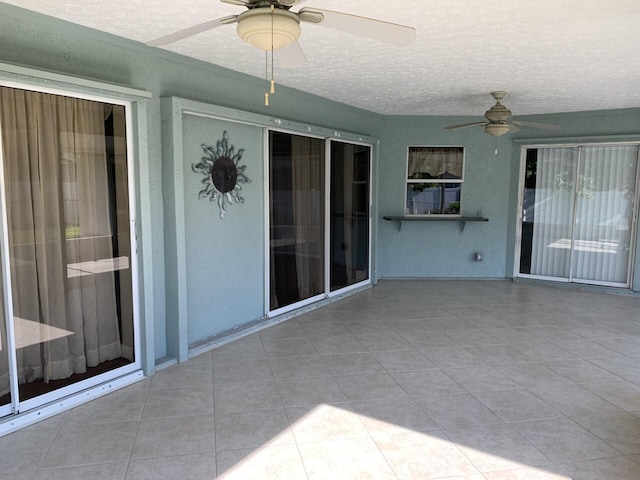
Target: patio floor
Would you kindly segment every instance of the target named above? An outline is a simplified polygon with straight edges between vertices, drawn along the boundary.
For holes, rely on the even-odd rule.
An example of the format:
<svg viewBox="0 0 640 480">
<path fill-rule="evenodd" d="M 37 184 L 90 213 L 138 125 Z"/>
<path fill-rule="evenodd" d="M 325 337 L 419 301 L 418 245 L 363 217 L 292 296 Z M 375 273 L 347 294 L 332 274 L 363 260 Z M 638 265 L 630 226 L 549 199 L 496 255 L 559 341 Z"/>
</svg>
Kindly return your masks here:
<svg viewBox="0 0 640 480">
<path fill-rule="evenodd" d="M 292 319 L 160 371 L 150 378 L 0 439 L 0 479 L 99 479 L 103 480 L 164 479 L 404 479 L 501 480 L 513 479 L 640 480 L 640 298 L 508 281 L 397 281 L 381 281 L 376 287 Z"/>
</svg>

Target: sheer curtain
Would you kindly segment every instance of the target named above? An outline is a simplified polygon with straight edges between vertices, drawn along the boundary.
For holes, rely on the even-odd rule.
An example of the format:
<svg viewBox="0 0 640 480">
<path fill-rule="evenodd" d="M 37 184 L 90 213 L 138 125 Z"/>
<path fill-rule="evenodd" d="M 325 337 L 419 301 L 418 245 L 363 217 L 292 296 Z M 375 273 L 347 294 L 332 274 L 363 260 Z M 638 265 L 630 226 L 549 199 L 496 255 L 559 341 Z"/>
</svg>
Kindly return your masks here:
<svg viewBox="0 0 640 480">
<path fill-rule="evenodd" d="M 68 265 L 113 258 L 112 247 L 104 124 L 105 112 L 103 103 L 2 87 L 0 111 L 7 197 L 14 313 L 17 333 L 21 325 L 35 322 L 40 325 L 39 341 L 23 345 L 17 352 L 20 382 L 62 379 L 105 361 L 120 357 L 121 351 L 113 271 L 96 274 L 83 273 L 71 274 Z"/>
<path fill-rule="evenodd" d="M 298 288 L 300 299 L 305 299 L 324 292 L 324 187 L 324 157 L 323 142 L 317 139 L 293 135 L 292 140 L 292 170 L 294 239 Z"/>
</svg>

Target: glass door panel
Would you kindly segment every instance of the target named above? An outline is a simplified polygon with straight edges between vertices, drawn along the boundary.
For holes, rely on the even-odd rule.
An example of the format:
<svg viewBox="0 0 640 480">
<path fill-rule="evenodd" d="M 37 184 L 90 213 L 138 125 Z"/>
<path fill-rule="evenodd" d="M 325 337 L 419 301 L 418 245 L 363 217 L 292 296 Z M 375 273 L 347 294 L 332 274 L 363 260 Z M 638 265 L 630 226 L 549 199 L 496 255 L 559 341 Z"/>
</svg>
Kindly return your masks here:
<svg viewBox="0 0 640 480">
<path fill-rule="evenodd" d="M 369 279 L 369 216 L 370 194 L 370 147 L 331 141 L 330 223 L 330 290 L 334 291 Z"/>
<path fill-rule="evenodd" d="M 21 402 L 105 373 L 134 362 L 130 231 L 124 106 L 4 87 L 1 91 L 1 117 L 11 282 L 19 396 Z"/>
<path fill-rule="evenodd" d="M 574 202 L 573 186 L 576 179 L 579 148 L 544 148 L 527 150 L 522 225 L 522 237 L 520 263 L 520 273 L 546 277 L 568 278 L 570 271 Z"/>
<path fill-rule="evenodd" d="M 9 366 L 8 335 L 5 314 L 4 293 L 2 279 L 0 275 L 0 417 L 5 415 L 11 413 L 10 405 L 12 400 L 11 393 L 11 385 L 10 376 L 11 372 Z"/>
<path fill-rule="evenodd" d="M 578 175 L 575 236 L 573 247 L 573 257 L 572 276 L 574 280 L 595 283 L 627 285 L 629 278 L 629 267 L 632 239 L 633 219 L 638 151 L 638 147 L 633 145 L 626 146 L 611 146 L 583 147 Z"/>
<path fill-rule="evenodd" d="M 324 293 L 324 178 L 325 144 L 324 140 L 278 132 L 270 131 L 269 177 L 270 181 L 269 199 L 270 309 L 275 310 L 313 297 Z"/>
</svg>

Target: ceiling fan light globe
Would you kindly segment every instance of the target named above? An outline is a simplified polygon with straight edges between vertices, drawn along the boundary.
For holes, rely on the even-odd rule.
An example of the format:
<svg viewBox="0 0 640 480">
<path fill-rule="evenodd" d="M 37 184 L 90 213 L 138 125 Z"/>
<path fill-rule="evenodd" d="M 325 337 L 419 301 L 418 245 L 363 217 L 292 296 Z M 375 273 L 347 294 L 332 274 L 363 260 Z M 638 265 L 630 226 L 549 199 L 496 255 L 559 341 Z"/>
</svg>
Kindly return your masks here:
<svg viewBox="0 0 640 480">
<path fill-rule="evenodd" d="M 274 51 L 284 47 L 292 43 L 298 39 L 301 32 L 299 22 L 297 15 L 286 10 L 282 9 L 275 9 L 272 11 L 268 8 L 256 8 L 241 14 L 238 19 L 237 32 L 240 38 L 250 44 L 262 50 L 269 51 L 273 49 Z"/>
<path fill-rule="evenodd" d="M 508 133 L 510 129 L 510 125 L 506 124 L 489 124 L 485 126 L 485 132 L 491 136 L 498 137 Z"/>
</svg>

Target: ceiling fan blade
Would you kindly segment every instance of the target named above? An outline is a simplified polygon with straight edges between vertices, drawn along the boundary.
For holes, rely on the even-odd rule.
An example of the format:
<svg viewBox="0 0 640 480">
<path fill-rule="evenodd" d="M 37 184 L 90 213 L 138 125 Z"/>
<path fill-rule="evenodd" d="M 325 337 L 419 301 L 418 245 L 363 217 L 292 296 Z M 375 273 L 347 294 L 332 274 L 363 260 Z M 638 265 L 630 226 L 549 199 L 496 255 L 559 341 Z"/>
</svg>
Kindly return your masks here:
<svg viewBox="0 0 640 480">
<path fill-rule="evenodd" d="M 146 44 L 150 46 L 164 46 L 175 42 L 224 25 L 236 23 L 239 15 L 233 15 L 209 21 L 193 26 L 178 31 L 155 39 Z"/>
<path fill-rule="evenodd" d="M 477 126 L 484 126 L 489 124 L 489 122 L 485 121 L 481 121 L 479 122 L 475 122 L 457 125 L 449 126 L 445 127 L 445 129 L 450 130 L 466 128 Z"/>
<path fill-rule="evenodd" d="M 308 0 L 277 0 L 278 3 L 284 6 L 286 6 L 290 7 L 304 2 Z"/>
<path fill-rule="evenodd" d="M 240 6 L 246 6 L 250 4 L 250 0 L 219 0 L 223 3 Z"/>
<path fill-rule="evenodd" d="M 305 14 L 314 15 L 322 15 L 323 19 L 319 24 L 330 28 L 382 42 L 400 46 L 408 44 L 416 38 L 415 28 L 402 25 L 386 22 L 364 17 L 327 10 L 312 8 L 304 8 L 299 11 L 302 21 L 310 21 L 305 19 Z"/>
<path fill-rule="evenodd" d="M 519 132 L 522 130 L 511 123 L 509 126 L 509 133 L 514 133 Z"/>
<path fill-rule="evenodd" d="M 510 123 L 517 125 L 536 128 L 551 130 L 556 130 L 560 128 L 559 126 L 549 124 L 535 123 L 536 122 L 518 121 L 514 120 Z"/>
<path fill-rule="evenodd" d="M 296 40 L 290 44 L 274 52 L 276 56 L 279 65 L 284 68 L 293 68 L 301 66 L 307 62 L 307 58 L 304 53 L 300 45 Z"/>
</svg>

